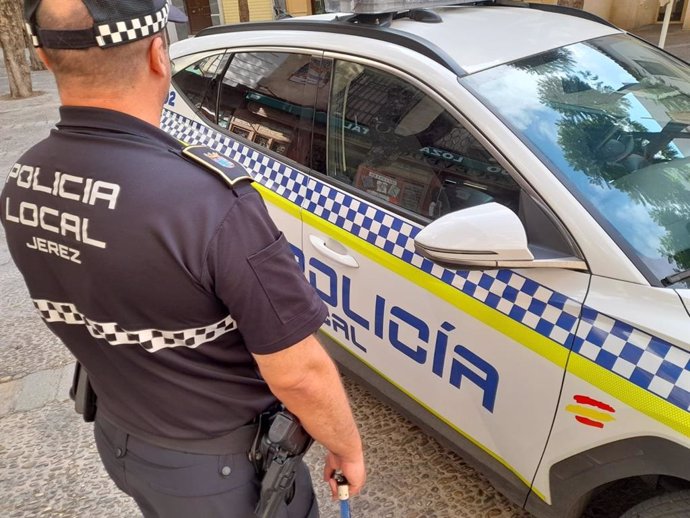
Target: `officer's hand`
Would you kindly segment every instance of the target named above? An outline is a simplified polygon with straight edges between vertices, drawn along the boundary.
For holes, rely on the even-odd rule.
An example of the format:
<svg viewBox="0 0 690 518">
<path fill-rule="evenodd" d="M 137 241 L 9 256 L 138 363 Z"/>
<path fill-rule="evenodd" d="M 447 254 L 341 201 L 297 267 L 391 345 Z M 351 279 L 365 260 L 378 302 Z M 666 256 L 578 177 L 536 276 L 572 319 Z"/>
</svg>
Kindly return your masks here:
<svg viewBox="0 0 690 518">
<path fill-rule="evenodd" d="M 333 500 L 337 499 L 337 486 L 333 476 L 334 470 L 340 469 L 347 480 L 349 484 L 349 492 L 350 496 L 354 496 L 360 492 L 364 485 L 366 480 L 366 472 L 363 455 L 355 456 L 355 459 L 345 459 L 330 452 L 326 456 L 324 475 L 324 481 L 328 482 L 331 488 Z"/>
</svg>

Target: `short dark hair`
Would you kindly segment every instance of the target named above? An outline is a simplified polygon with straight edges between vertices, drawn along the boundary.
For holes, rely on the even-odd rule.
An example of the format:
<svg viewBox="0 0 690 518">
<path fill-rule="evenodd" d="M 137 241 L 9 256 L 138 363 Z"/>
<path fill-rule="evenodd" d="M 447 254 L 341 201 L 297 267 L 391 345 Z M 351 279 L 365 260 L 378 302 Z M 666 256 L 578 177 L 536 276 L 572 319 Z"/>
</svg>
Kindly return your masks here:
<svg viewBox="0 0 690 518">
<path fill-rule="evenodd" d="M 134 42 L 110 48 L 93 47 L 86 49 L 43 49 L 59 85 L 64 81 L 77 80 L 96 88 L 103 87 L 113 88 L 119 85 L 130 85 L 138 72 L 138 67 L 144 67 L 150 40 L 158 35 L 154 35 Z M 95 23 L 82 0 L 43 0 L 36 13 L 37 26 L 46 29 L 65 30 L 89 28 Z M 55 8 L 60 4 L 60 12 Z"/>
</svg>

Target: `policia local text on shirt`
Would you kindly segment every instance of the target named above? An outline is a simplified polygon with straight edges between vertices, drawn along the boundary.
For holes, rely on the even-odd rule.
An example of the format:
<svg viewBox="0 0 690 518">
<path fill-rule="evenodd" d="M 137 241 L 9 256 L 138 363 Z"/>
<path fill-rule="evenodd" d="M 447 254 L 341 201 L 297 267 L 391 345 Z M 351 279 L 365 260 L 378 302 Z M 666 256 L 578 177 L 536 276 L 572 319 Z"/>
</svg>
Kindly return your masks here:
<svg viewBox="0 0 690 518">
<path fill-rule="evenodd" d="M 16 161 L 0 198 L 0 215 L 12 257 L 24 277 L 33 302 L 46 324 L 64 342 L 87 372 L 99 400 L 94 430 L 98 450 L 107 471 L 120 489 L 134 498 L 145 517 L 252 517 L 262 480 L 247 454 L 257 439 L 258 422 L 281 402 L 301 421 L 308 433 L 328 449 L 323 475 L 336 495 L 332 472 L 341 469 L 355 495 L 366 481 L 361 441 L 335 366 L 313 335 L 326 318 L 326 308 L 302 275 L 283 235 L 277 230 L 243 167 L 204 148 L 186 149 L 158 128 L 162 106 L 169 88 L 170 66 L 164 34 L 166 22 L 186 19 L 169 1 L 37 0 L 25 2 L 26 20 L 40 55 L 55 75 L 62 103 L 58 127 Z M 307 466 L 297 464 L 295 482 L 275 516 L 297 518 L 319 516 Z"/>
<path fill-rule="evenodd" d="M 17 187 L 28 189 L 93 206 L 100 200 L 103 205 L 111 210 L 115 209 L 120 189 L 119 185 L 90 178 L 84 178 L 55 170 L 51 178 L 41 178 L 40 167 L 33 167 L 16 163 L 9 173 L 7 182 L 15 181 Z M 8 196 L 6 202 L 5 221 L 12 223 L 16 223 L 44 230 L 70 239 L 83 244 L 100 248 L 106 248 L 106 242 L 89 236 L 89 218 L 68 212 L 61 212 L 49 206 L 40 206 L 24 199 L 16 206 L 11 205 L 12 201 Z M 34 236 L 26 247 L 58 256 L 81 265 L 79 249 L 72 248 L 62 243 Z"/>
</svg>

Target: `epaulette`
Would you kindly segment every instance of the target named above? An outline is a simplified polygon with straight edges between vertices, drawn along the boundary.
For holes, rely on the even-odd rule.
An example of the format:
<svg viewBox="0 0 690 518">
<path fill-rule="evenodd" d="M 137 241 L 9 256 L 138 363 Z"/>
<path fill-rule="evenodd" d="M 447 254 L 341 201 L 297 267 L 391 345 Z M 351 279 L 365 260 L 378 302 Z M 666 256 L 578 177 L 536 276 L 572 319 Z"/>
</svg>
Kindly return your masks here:
<svg viewBox="0 0 690 518">
<path fill-rule="evenodd" d="M 246 168 L 239 163 L 226 157 L 206 146 L 202 145 L 185 146 L 182 150 L 182 154 L 217 174 L 231 189 L 238 183 L 244 181 L 253 181 L 253 180 Z"/>
</svg>

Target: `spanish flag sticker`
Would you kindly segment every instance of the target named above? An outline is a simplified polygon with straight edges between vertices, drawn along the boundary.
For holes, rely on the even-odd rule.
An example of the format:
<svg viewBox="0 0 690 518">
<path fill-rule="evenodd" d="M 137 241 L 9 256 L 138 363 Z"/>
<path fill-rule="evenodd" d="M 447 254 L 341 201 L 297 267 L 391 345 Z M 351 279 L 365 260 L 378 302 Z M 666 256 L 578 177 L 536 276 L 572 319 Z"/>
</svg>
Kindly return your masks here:
<svg viewBox="0 0 690 518">
<path fill-rule="evenodd" d="M 612 406 L 584 395 L 575 395 L 573 398 L 576 404 L 571 404 L 566 406 L 565 410 L 575 415 L 575 419 L 579 422 L 590 427 L 600 428 L 604 428 L 605 424 L 615 420 L 614 414 L 615 410 Z"/>
</svg>

